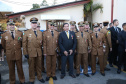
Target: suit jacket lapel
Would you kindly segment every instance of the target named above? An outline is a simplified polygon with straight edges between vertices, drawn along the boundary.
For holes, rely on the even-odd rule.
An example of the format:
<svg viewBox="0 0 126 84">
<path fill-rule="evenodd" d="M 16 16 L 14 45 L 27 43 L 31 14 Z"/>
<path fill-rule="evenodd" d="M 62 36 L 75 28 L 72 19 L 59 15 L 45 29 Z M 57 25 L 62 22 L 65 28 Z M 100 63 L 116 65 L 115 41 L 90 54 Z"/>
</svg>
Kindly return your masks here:
<svg viewBox="0 0 126 84">
<path fill-rule="evenodd" d="M 67 35 L 65 31 L 63 31 L 64 34 L 67 39 L 68 39 Z"/>
<path fill-rule="evenodd" d="M 69 40 L 71 37 L 71 31 L 69 31 Z"/>
</svg>

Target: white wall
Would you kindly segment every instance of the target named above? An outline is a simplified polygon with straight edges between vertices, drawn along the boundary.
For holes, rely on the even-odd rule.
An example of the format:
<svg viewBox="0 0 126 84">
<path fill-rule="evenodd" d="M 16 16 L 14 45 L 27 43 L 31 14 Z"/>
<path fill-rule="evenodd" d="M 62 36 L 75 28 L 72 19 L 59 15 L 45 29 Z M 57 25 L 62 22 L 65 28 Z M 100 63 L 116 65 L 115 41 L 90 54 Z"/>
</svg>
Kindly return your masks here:
<svg viewBox="0 0 126 84">
<path fill-rule="evenodd" d="M 122 28 L 122 24 L 125 22 L 126 24 L 126 0 L 114 0 L 114 14 L 113 19 L 118 19 L 119 21 L 119 27 Z"/>
<path fill-rule="evenodd" d="M 103 5 L 103 13 L 100 13 L 100 9 L 96 11 L 93 12 L 93 17 L 92 15 L 93 19 L 93 23 L 97 22 L 100 23 L 107 20 L 107 21 L 111 22 L 111 0 L 92 0 L 95 2 L 92 4 L 96 4 L 99 3 Z"/>
<path fill-rule="evenodd" d="M 98 3 L 102 3 L 103 5 L 103 13 L 100 13 L 100 10 L 94 11 L 93 13 L 93 17 L 92 15 L 93 19 L 93 22 L 102 22 L 108 20 L 110 23 L 111 21 L 111 0 L 94 0 L 94 4 Z M 120 28 L 122 28 L 122 25 L 125 21 L 126 23 L 126 15 L 125 17 L 126 13 L 126 10 L 125 12 L 126 8 L 126 0 L 114 0 L 114 6 L 113 19 L 118 19 L 120 24 L 119 25 Z"/>
<path fill-rule="evenodd" d="M 29 22 L 30 18 L 34 17 L 38 18 L 41 26 L 41 30 L 45 30 L 46 28 L 46 21 L 41 20 L 41 15 L 69 15 L 71 17 L 70 21 L 75 21 L 77 22 L 75 23 L 81 22 L 79 21 L 83 21 L 83 5 L 80 5 L 76 6 L 65 8 L 53 10 L 47 11 L 45 12 L 32 15 L 26 16 L 26 27 L 28 28 L 32 27 L 30 25 L 30 20 Z M 69 21 L 65 21 L 65 22 L 69 22 Z"/>
</svg>

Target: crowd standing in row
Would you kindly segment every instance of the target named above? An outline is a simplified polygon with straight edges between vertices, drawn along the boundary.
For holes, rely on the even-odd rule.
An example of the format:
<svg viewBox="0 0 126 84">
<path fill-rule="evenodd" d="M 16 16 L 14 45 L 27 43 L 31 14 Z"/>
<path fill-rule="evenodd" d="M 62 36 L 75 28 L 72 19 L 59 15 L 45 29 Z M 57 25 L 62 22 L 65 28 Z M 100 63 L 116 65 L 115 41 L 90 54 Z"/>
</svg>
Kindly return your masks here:
<svg viewBox="0 0 126 84">
<path fill-rule="evenodd" d="M 35 79 L 35 75 L 37 75 L 38 80 L 43 83 L 45 82 L 42 76 L 41 72 L 45 72 L 46 69 L 46 72 L 47 76 L 45 80 L 48 81 L 52 76 L 53 80 L 57 80 L 56 73 L 56 64 L 61 73 L 61 78 L 62 80 L 65 76 L 66 67 L 67 65 L 67 71 L 69 71 L 69 75 L 73 78 L 79 77 L 80 73 L 80 65 L 84 70 L 83 74 L 87 77 L 91 77 L 88 73 L 88 66 L 91 66 L 92 74 L 90 75 L 95 75 L 96 71 L 96 59 L 98 56 L 98 61 L 100 68 L 100 72 L 102 76 L 105 76 L 105 71 L 109 71 L 110 70 L 107 66 L 107 61 L 109 61 L 110 68 L 111 67 L 113 67 L 113 64 L 118 66 L 117 74 L 121 74 L 121 66 L 124 65 L 124 71 L 126 71 L 126 53 L 126 23 L 123 23 L 122 28 L 123 26 L 123 30 L 121 32 L 121 29 L 117 27 L 119 23 L 117 19 L 113 20 L 113 26 L 111 22 L 110 26 L 108 21 L 104 21 L 103 23 L 94 23 L 93 26 L 93 32 L 90 28 L 88 21 L 83 22 L 83 21 L 79 22 L 78 24 L 79 32 L 76 26 L 76 22 L 75 21 L 71 21 L 69 25 L 69 23 L 64 23 L 63 26 L 63 30 L 65 31 L 60 32 L 57 30 L 57 26 L 55 22 L 53 21 L 49 21 L 48 24 L 48 29 L 43 32 L 40 31 L 40 23 L 38 23 L 38 19 L 34 17 L 30 19 L 31 25 L 31 29 L 27 30 L 22 33 L 21 31 L 15 30 L 15 20 L 11 19 L 7 21 L 7 30 L 6 32 L 2 34 L 1 43 L 4 50 L 6 54 L 6 57 L 9 68 L 9 74 L 10 84 L 15 84 L 15 65 L 17 66 L 17 70 L 19 79 L 20 80 L 20 84 L 25 84 L 25 79 L 22 64 L 22 52 L 21 48 L 23 47 L 23 53 L 26 58 L 27 58 L 29 66 L 29 82 L 30 84 L 34 84 Z M 46 58 L 46 68 L 45 70 L 44 63 L 44 55 Z M 76 75 L 74 75 L 74 67 L 76 70 Z M 107 28 L 109 24 L 110 28 Z M 70 29 L 69 31 L 69 27 L 70 25 Z"/>
</svg>

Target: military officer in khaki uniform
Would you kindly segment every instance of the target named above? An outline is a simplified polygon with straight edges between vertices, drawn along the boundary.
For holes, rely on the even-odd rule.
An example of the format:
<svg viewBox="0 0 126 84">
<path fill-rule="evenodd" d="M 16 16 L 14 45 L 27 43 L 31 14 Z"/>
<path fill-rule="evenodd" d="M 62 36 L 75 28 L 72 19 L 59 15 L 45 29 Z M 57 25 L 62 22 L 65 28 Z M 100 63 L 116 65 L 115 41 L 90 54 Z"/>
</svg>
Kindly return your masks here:
<svg viewBox="0 0 126 84">
<path fill-rule="evenodd" d="M 34 17 L 30 19 L 31 25 L 31 29 L 27 30 L 23 35 L 23 52 L 26 58 L 29 59 L 29 78 L 30 84 L 34 84 L 35 76 L 35 65 L 36 67 L 37 77 L 39 81 L 43 83 L 45 82 L 42 77 L 41 72 L 41 63 L 42 59 L 41 61 L 42 55 L 42 32 L 37 30 L 37 23 L 38 19 Z"/>
<path fill-rule="evenodd" d="M 76 71 L 76 76 L 79 76 L 80 74 L 80 69 L 81 61 L 83 61 L 83 65 L 82 65 L 84 68 L 84 75 L 88 77 L 89 77 L 88 70 L 88 51 L 91 51 L 91 47 L 92 47 L 91 41 L 90 34 L 86 32 L 84 32 L 84 24 L 85 26 L 84 22 L 79 22 L 78 24 L 79 28 L 79 32 L 76 33 L 77 45 L 77 50 L 76 48 L 78 55 L 77 53 L 76 60 L 76 67 L 77 73 Z"/>
<path fill-rule="evenodd" d="M 4 49 L 5 52 L 6 50 L 6 57 L 9 68 L 9 74 L 10 84 L 15 84 L 15 63 L 17 67 L 18 76 L 20 81 L 20 84 L 25 84 L 25 79 L 22 66 L 22 53 L 21 49 L 22 45 L 22 32 L 18 31 L 15 31 L 15 21 L 12 19 L 11 19 L 7 21 L 7 25 L 9 28 L 9 30 L 2 35 L 2 41 L 1 39 L 2 45 L 2 46 Z"/>
<path fill-rule="evenodd" d="M 110 69 L 106 67 L 107 63 L 108 56 L 109 50 L 112 51 L 112 47 L 111 38 L 111 32 L 107 29 L 108 27 L 109 22 L 108 21 L 104 21 L 103 24 L 104 27 L 99 31 L 101 32 L 105 35 L 106 45 L 106 51 L 104 55 L 104 67 L 105 71 L 109 71 Z"/>
<path fill-rule="evenodd" d="M 44 32 L 43 41 L 43 48 L 44 56 L 46 56 L 46 64 L 47 72 L 46 70 L 47 75 L 46 80 L 47 82 L 51 76 L 54 80 L 57 80 L 57 78 L 55 74 L 56 68 L 56 63 L 57 55 L 56 50 L 58 46 L 58 39 L 59 33 L 58 32 L 54 30 L 54 24 L 55 22 L 54 21 L 50 21 L 49 23 L 48 21 L 48 25 L 49 29 L 48 30 Z"/>
<path fill-rule="evenodd" d="M 92 71 L 92 75 L 94 75 L 96 72 L 96 57 L 98 57 L 100 66 L 100 72 L 102 76 L 105 76 L 104 67 L 104 55 L 106 42 L 104 34 L 98 31 L 98 25 L 96 22 L 93 27 L 94 27 L 94 31 L 91 35 L 92 46 L 91 55 L 91 63 L 92 63 L 91 67 Z"/>
<path fill-rule="evenodd" d="M 85 24 L 84 29 L 84 31 L 90 33 L 91 34 L 93 32 L 90 28 L 89 23 L 90 22 L 86 21 L 83 23 Z"/>
<path fill-rule="evenodd" d="M 90 29 L 89 23 L 90 22 L 86 21 L 83 23 L 85 24 L 84 29 L 84 31 L 89 33 L 90 34 L 94 32 Z M 91 66 L 91 54 L 92 53 L 88 52 L 88 65 Z"/>
</svg>

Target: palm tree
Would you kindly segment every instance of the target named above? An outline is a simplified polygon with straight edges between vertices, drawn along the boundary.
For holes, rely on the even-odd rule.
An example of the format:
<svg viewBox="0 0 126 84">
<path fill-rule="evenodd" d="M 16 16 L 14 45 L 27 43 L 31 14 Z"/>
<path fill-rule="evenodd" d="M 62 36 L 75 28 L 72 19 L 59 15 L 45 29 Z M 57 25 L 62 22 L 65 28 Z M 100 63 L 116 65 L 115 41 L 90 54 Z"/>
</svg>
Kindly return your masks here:
<svg viewBox="0 0 126 84">
<path fill-rule="evenodd" d="M 91 24 L 92 24 L 92 15 L 93 11 L 98 11 L 96 10 L 100 9 L 100 13 L 103 13 L 103 9 L 102 11 L 103 7 L 102 4 L 96 3 L 98 4 L 93 4 L 93 0 L 90 0 L 90 2 L 84 5 L 84 20 L 87 21 L 88 21 L 88 17 L 90 17 L 91 19 Z M 92 25 L 91 26 L 92 29 Z"/>
</svg>

